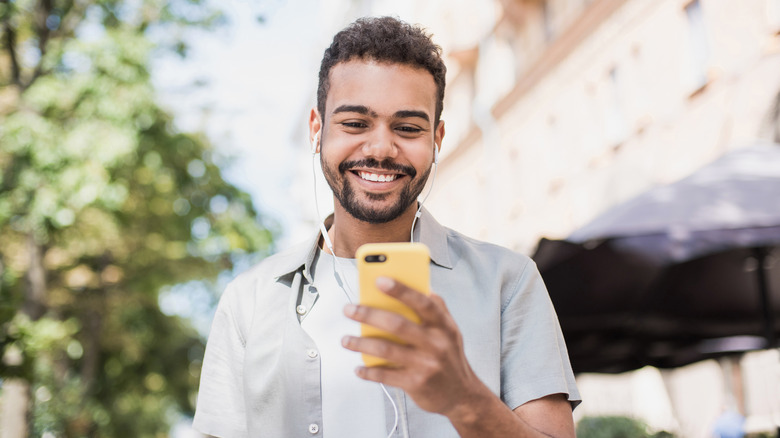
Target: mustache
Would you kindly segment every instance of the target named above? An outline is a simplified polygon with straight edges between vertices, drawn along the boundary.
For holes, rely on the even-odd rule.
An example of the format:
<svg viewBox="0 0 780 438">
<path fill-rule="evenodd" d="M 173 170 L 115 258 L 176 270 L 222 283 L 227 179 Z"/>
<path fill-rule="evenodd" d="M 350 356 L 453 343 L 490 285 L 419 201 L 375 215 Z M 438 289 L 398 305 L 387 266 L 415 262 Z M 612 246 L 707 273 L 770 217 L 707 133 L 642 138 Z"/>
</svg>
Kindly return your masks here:
<svg viewBox="0 0 780 438">
<path fill-rule="evenodd" d="M 340 173 L 344 173 L 352 168 L 359 167 L 372 168 L 392 171 L 410 176 L 412 178 L 416 177 L 417 172 L 413 167 L 397 163 L 389 159 L 386 159 L 379 161 L 373 158 L 367 158 L 359 160 L 347 161 L 341 163 L 338 168 Z"/>
</svg>

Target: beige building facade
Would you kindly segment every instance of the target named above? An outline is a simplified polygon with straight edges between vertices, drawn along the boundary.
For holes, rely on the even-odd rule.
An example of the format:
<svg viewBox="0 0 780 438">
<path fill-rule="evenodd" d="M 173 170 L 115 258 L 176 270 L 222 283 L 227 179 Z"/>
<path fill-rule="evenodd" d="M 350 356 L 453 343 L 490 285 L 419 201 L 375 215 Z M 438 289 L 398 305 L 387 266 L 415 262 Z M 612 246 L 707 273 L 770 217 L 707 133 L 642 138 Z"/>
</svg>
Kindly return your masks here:
<svg viewBox="0 0 780 438">
<path fill-rule="evenodd" d="M 562 238 L 612 205 L 656 184 L 677 180 L 726 151 L 770 135 L 769 111 L 780 87 L 780 26 L 773 17 L 779 4 L 776 0 L 654 0 L 530 1 L 508 0 L 499 3 L 518 6 L 526 14 L 514 20 L 500 15 L 491 33 L 472 47 L 452 52 L 451 77 L 444 117 L 448 124 L 442 163 L 437 178 L 445 190 L 437 190 L 428 205 L 448 222 L 472 235 L 530 253 L 540 237 Z M 533 24 L 534 19 L 558 24 Z M 510 85 L 504 82 L 506 75 L 514 78 Z"/>
<path fill-rule="evenodd" d="M 453 48 L 450 54 L 452 69 L 444 118 L 449 123 L 442 162 L 429 208 L 445 223 L 468 234 L 530 254 L 540 237 L 563 238 L 606 209 L 652 186 L 677 180 L 727 151 L 773 135 L 772 106 L 780 88 L 780 2 L 773 0 L 592 0 L 523 1 L 507 0 L 498 3 L 494 26 L 472 46 Z M 627 415 L 642 418 L 656 430 L 668 430 L 685 437 L 710 437 L 715 419 L 726 409 L 737 409 L 746 415 L 748 431 L 774 430 L 780 413 L 780 363 L 775 352 L 750 354 L 741 361 L 707 361 L 667 372 L 649 368 L 617 376 L 583 375 L 577 378 L 586 401 L 576 413 L 578 419 L 585 415 Z"/>
<path fill-rule="evenodd" d="M 322 32 L 329 35 L 359 15 L 392 15 L 425 25 L 444 50 L 448 67 L 448 84 L 444 114 L 446 134 L 433 191 L 425 204 L 442 223 L 472 236 L 531 255 L 540 237 L 563 238 L 608 208 L 655 185 L 678 180 L 727 151 L 777 135 L 777 121 L 772 109 L 780 88 L 780 0 L 431 0 L 419 3 L 409 0 L 331 0 L 327 9 L 346 18 Z M 641 418 L 655 430 L 668 430 L 681 437 L 710 438 L 714 420 L 726 409 L 738 409 L 746 415 L 748 431 L 774 430 L 780 422 L 780 359 L 775 351 L 748 354 L 739 360 L 707 361 L 667 372 L 649 368 L 619 375 L 582 375 L 577 378 L 585 401 L 574 413 L 577 420 L 586 415 L 626 415 Z"/>
</svg>

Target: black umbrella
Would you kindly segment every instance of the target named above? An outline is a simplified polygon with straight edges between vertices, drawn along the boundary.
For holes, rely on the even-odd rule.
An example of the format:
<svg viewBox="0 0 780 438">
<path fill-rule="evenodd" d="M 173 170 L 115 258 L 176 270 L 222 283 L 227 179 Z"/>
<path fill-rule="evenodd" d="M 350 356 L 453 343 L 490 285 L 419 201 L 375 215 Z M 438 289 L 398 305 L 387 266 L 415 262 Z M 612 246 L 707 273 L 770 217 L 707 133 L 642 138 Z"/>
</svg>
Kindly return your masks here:
<svg viewBox="0 0 780 438">
<path fill-rule="evenodd" d="M 680 366 L 710 357 L 761 348 L 777 347 L 780 316 L 780 144 L 756 144 L 727 154 L 681 181 L 653 189 L 608 211 L 563 241 L 542 240 L 534 256 L 556 307 L 567 342 L 575 372 L 621 372 L 649 365 L 664 368 Z"/>
</svg>

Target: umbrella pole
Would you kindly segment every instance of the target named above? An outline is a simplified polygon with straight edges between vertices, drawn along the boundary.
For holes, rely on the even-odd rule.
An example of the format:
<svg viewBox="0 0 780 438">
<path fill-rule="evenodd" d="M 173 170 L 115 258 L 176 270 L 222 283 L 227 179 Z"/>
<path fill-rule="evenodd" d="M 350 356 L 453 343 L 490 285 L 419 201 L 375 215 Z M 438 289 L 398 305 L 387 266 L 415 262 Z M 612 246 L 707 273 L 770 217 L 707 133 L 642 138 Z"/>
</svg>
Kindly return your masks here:
<svg viewBox="0 0 780 438">
<path fill-rule="evenodd" d="M 763 313 L 765 337 L 767 342 L 766 348 L 771 349 L 778 348 L 777 344 L 775 330 L 773 309 L 771 305 L 768 288 L 765 261 L 769 251 L 767 247 L 758 247 L 753 250 L 757 260 L 757 277 Z M 776 437 L 780 438 L 780 424 L 776 429 Z"/>
<path fill-rule="evenodd" d="M 766 348 L 777 348 L 777 342 L 776 338 L 773 309 L 771 305 L 768 287 L 765 262 L 769 249 L 765 247 L 754 248 L 754 254 L 757 259 L 757 277 L 763 315 L 764 323 L 764 335 L 767 343 Z"/>
</svg>

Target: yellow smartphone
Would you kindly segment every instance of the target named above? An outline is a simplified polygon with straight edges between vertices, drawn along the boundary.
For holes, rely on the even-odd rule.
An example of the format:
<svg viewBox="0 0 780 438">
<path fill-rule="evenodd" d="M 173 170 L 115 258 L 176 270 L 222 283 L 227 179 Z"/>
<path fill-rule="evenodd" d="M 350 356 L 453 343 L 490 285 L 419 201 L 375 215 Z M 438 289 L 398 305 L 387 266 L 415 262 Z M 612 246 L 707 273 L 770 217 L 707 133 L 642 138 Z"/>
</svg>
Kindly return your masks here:
<svg viewBox="0 0 780 438">
<path fill-rule="evenodd" d="M 386 277 L 391 278 L 427 295 L 430 295 L 430 256 L 427 246 L 421 243 L 378 243 L 361 245 L 356 252 L 360 292 L 360 304 L 395 312 L 416 323 L 420 322 L 418 315 L 410 308 L 402 302 L 383 293 L 376 286 L 376 277 Z M 361 324 L 361 334 L 365 337 L 379 337 L 391 340 L 399 343 L 403 343 L 399 338 L 389 333 L 368 325 Z M 363 360 L 366 366 L 393 366 L 384 359 L 369 355 L 363 353 Z"/>
</svg>

